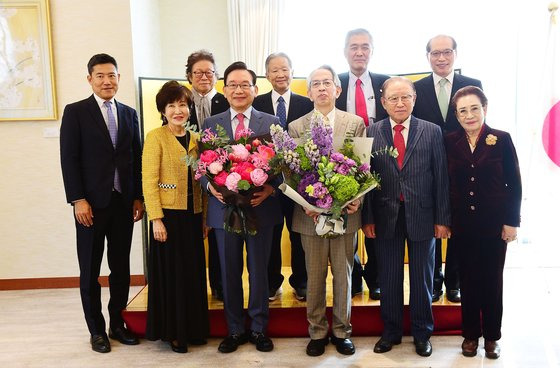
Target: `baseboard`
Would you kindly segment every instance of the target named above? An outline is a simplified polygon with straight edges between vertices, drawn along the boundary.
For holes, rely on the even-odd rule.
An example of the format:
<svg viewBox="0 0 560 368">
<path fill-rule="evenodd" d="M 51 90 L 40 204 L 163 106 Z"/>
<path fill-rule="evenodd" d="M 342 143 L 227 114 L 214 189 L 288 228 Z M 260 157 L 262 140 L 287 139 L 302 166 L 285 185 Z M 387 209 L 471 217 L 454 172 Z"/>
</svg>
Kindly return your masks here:
<svg viewBox="0 0 560 368">
<path fill-rule="evenodd" d="M 37 278 L 15 279 L 0 279 L 0 290 L 14 290 L 37 289 L 66 288 L 79 288 L 79 277 L 57 277 L 53 278 Z M 130 286 L 141 286 L 146 284 L 146 280 L 144 275 L 131 275 L 131 279 Z M 103 288 L 108 286 L 108 276 L 99 276 L 99 282 Z"/>
</svg>

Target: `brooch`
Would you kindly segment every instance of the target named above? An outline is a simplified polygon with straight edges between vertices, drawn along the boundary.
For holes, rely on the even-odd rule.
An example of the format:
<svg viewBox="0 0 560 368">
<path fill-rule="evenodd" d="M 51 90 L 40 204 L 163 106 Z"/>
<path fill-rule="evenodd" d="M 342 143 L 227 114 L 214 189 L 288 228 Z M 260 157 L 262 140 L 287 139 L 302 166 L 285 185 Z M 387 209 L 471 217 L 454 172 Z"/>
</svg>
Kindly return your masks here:
<svg viewBox="0 0 560 368">
<path fill-rule="evenodd" d="M 497 141 L 498 137 L 492 134 L 488 134 L 486 137 L 485 142 L 488 145 L 495 145 Z"/>
</svg>

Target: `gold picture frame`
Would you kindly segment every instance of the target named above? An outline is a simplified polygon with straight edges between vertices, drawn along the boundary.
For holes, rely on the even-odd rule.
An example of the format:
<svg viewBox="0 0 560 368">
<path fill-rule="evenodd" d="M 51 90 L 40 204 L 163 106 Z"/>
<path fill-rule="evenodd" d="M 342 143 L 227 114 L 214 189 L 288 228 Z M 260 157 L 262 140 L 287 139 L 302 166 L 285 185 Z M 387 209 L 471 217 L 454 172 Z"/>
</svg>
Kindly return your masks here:
<svg viewBox="0 0 560 368">
<path fill-rule="evenodd" d="M 0 121 L 22 121 L 57 120 L 57 109 L 49 7 L 49 0 L 3 0 L 0 4 L 0 86 Z"/>
</svg>

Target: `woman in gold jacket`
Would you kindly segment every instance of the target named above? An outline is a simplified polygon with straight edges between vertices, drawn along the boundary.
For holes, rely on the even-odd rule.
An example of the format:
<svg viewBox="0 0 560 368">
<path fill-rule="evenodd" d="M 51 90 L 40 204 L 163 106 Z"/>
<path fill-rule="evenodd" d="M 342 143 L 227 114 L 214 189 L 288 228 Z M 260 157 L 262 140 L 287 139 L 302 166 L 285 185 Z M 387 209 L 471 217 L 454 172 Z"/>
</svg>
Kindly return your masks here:
<svg viewBox="0 0 560 368">
<path fill-rule="evenodd" d="M 169 342 L 173 351 L 186 354 L 188 344 L 196 345 L 205 344 L 209 331 L 205 259 L 203 241 L 203 204 L 200 184 L 194 180 L 194 174 L 184 161 L 187 155 L 197 157 L 197 135 L 184 130 L 184 125 L 190 115 L 189 106 L 192 101 L 190 90 L 175 81 L 166 82 L 156 96 L 156 103 L 163 120 L 163 126 L 150 131 L 145 140 L 142 164 L 143 186 L 146 208 L 151 225 L 148 271 L 148 315 L 146 337 L 151 340 L 161 340 Z"/>
</svg>

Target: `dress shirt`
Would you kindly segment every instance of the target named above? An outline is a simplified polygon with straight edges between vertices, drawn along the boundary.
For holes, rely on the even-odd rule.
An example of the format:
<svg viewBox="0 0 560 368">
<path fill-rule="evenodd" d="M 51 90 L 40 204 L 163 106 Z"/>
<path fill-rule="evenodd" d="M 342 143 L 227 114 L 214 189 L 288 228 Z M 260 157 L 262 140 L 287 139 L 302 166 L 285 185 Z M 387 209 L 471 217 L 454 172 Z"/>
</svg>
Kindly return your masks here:
<svg viewBox="0 0 560 368">
<path fill-rule="evenodd" d="M 326 115 L 324 115 L 319 111 L 315 109 L 314 110 L 315 113 L 319 114 L 319 115 L 327 118 L 328 120 L 329 125 L 333 128 L 333 134 L 334 132 L 334 128 L 336 113 L 336 109 L 334 108 Z"/>
<path fill-rule="evenodd" d="M 347 98 L 347 112 L 354 114 L 356 114 L 355 97 L 355 92 L 357 79 L 360 79 L 362 83 L 362 90 L 364 94 L 369 122 L 369 124 L 373 124 L 375 120 L 376 115 L 375 106 L 375 97 L 372 83 L 369 72 L 366 70 L 361 76 L 357 77 L 351 72 L 349 72 L 349 78 Z"/>
<path fill-rule="evenodd" d="M 408 140 L 408 136 L 410 128 L 410 122 L 411 118 L 410 116 L 401 124 L 404 128 L 401 132 L 403 136 L 405 144 L 405 147 L 408 146 L 407 142 Z M 394 127 L 398 124 L 390 118 L 391 129 L 393 138 L 394 138 L 395 132 Z"/>
<path fill-rule="evenodd" d="M 104 104 L 105 100 L 94 94 L 94 97 L 99 106 L 105 122 L 108 127 L 108 119 L 107 108 Z M 116 105 L 114 97 L 107 101 L 111 101 L 111 107 L 116 124 L 116 125 L 118 129 L 118 117 Z"/>
<path fill-rule="evenodd" d="M 231 125 L 233 134 L 235 135 L 236 129 L 239 124 L 239 122 L 237 118 L 238 112 L 237 112 L 232 108 L 230 108 L 231 120 Z M 252 110 L 252 106 L 250 106 L 243 112 L 244 118 L 244 123 L 245 129 L 249 129 L 249 123 L 250 123 L 249 119 L 251 115 Z"/>
<path fill-rule="evenodd" d="M 271 91 L 272 105 L 273 105 L 274 113 L 275 117 L 277 115 L 277 111 L 278 101 L 279 97 L 282 96 L 284 100 L 286 111 L 286 118 L 287 118 L 289 111 L 290 101 L 291 91 L 289 88 L 285 93 L 281 95 L 277 92 L 274 90 Z"/>
<path fill-rule="evenodd" d="M 451 97 L 451 93 L 454 75 L 454 74 L 453 70 L 450 74 L 445 77 L 447 79 L 448 83 L 446 83 L 445 88 L 450 101 Z M 444 78 L 440 76 L 434 73 L 433 72 L 434 87 L 436 95 L 437 96 L 438 96 L 440 88 L 439 83 L 441 79 L 443 79 Z"/>
</svg>

